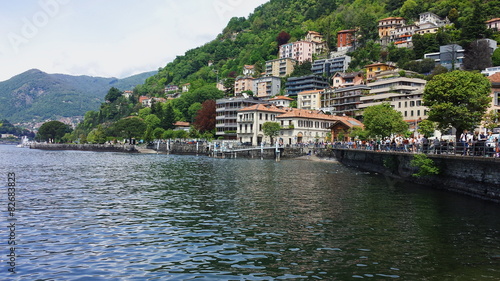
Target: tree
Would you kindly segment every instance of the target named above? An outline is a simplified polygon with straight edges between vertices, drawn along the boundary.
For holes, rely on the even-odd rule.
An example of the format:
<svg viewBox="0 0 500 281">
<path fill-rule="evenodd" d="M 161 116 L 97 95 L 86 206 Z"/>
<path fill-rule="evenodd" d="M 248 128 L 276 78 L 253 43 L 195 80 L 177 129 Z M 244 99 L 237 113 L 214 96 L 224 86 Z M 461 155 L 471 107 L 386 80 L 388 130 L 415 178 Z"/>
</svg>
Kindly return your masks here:
<svg viewBox="0 0 500 281">
<path fill-rule="evenodd" d="M 483 120 L 484 127 L 490 130 L 491 131 L 499 126 L 500 118 L 500 113 L 494 110 L 492 110 L 490 111 L 484 115 Z"/>
<path fill-rule="evenodd" d="M 438 123 L 438 128 L 442 131 L 446 130 L 453 126 L 456 130 L 458 138 L 464 129 L 470 130 L 477 126 L 481 121 L 491 101 L 491 97 L 489 95 L 491 87 L 490 81 L 481 74 L 477 73 L 462 71 L 454 71 L 438 75 L 428 82 L 424 90 L 423 99 L 423 104 L 429 108 L 429 112 L 428 119 Z"/>
<path fill-rule="evenodd" d="M 262 130 L 264 134 L 265 135 L 270 137 L 271 141 L 271 146 L 273 143 L 273 138 L 279 135 L 281 128 L 280 124 L 276 122 L 265 122 L 262 126 Z"/>
<path fill-rule="evenodd" d="M 425 119 L 418 124 L 418 132 L 428 137 L 432 135 L 434 132 L 436 128 L 436 123 L 427 119 Z"/>
<path fill-rule="evenodd" d="M 108 92 L 105 97 L 105 100 L 110 102 L 111 103 L 112 103 L 118 99 L 118 98 L 122 96 L 122 92 L 118 89 L 114 87 L 112 87 Z"/>
<path fill-rule="evenodd" d="M 67 125 L 59 121 L 50 121 L 45 123 L 39 128 L 38 133 L 36 137 L 37 140 L 41 141 L 56 142 L 60 142 L 63 137 L 66 133 L 70 133 L 72 131 L 68 124 Z"/>
<path fill-rule="evenodd" d="M 500 48 L 498 48 L 493 52 L 492 61 L 493 66 L 500 66 Z"/>
<path fill-rule="evenodd" d="M 202 107 L 197 113 L 195 118 L 194 127 L 201 133 L 210 132 L 214 130 L 216 126 L 216 104 L 215 100 L 208 100 L 202 103 Z"/>
<path fill-rule="evenodd" d="M 381 104 L 367 107 L 364 111 L 363 118 L 363 123 L 370 136 L 383 138 L 391 136 L 393 134 L 404 134 L 408 129 L 408 124 L 404 121 L 401 113 L 392 108 L 392 106 L 388 103 L 383 103 Z"/>
<path fill-rule="evenodd" d="M 287 32 L 283 31 L 281 31 L 278 35 L 276 39 L 277 43 L 278 43 L 278 47 L 284 44 L 288 43 L 291 37 Z"/>
<path fill-rule="evenodd" d="M 464 69 L 469 70 L 478 70 L 480 71 L 492 66 L 492 57 L 491 59 L 492 54 L 488 42 L 485 40 L 477 40 L 470 43 L 465 50 L 465 56 L 463 62 Z"/>
<path fill-rule="evenodd" d="M 121 137 L 129 140 L 129 143 L 132 143 L 132 138 L 138 138 L 142 137 L 145 131 L 147 126 L 145 122 L 141 119 L 137 117 L 129 117 L 118 120 L 114 125 L 113 129 L 117 137 Z"/>
<path fill-rule="evenodd" d="M 102 144 L 106 142 L 106 134 L 104 129 L 102 125 L 98 125 L 96 129 L 94 129 L 88 134 L 87 138 L 87 142 L 92 143 Z"/>
</svg>

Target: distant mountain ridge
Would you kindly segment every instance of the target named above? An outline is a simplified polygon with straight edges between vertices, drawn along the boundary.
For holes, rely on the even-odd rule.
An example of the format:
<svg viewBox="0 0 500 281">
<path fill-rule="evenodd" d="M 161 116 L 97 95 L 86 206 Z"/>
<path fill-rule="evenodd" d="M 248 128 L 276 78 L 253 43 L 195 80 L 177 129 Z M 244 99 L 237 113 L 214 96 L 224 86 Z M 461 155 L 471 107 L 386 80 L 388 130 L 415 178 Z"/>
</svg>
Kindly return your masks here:
<svg viewBox="0 0 500 281">
<path fill-rule="evenodd" d="M 48 74 L 37 69 L 31 69 L 0 83 L 0 119 L 6 119 L 14 123 L 23 122 L 41 121 L 49 119 L 55 119 L 63 117 L 69 117 L 82 116 L 88 111 L 98 109 L 108 91 L 112 86 L 123 91 L 128 90 L 132 90 L 137 85 L 144 83 L 147 78 L 158 72 L 156 71 L 143 73 L 122 79 L 85 76 L 75 76 L 63 74 Z"/>
</svg>

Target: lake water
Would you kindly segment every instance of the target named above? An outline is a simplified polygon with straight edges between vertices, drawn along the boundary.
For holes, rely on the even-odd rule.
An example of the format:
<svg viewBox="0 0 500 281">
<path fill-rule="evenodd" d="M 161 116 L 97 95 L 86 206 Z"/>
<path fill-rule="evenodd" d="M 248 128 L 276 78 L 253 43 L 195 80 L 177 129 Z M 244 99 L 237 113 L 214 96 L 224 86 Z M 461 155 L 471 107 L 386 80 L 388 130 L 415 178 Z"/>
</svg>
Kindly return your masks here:
<svg viewBox="0 0 500 281">
<path fill-rule="evenodd" d="M 298 160 L 282 160 L 215 159 L 204 157 L 165 155 L 33 150 L 0 145 L 0 184 L 1 233 L 0 280 L 305 280 L 500 280 L 500 205 L 451 193 L 393 182 L 379 175 L 362 173 L 331 161 L 317 162 Z M 9 217 L 7 187 L 8 173 L 15 173 L 16 181 L 14 217 Z M 15 217 L 15 250 L 15 275 L 9 272 L 9 227 Z"/>
</svg>

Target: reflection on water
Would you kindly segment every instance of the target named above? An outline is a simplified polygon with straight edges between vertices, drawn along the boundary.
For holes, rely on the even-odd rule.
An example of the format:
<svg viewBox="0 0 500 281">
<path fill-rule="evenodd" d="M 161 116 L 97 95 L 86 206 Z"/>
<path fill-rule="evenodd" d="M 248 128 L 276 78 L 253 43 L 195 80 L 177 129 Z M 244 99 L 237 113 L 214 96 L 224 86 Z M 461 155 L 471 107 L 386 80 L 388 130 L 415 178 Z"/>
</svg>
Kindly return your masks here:
<svg viewBox="0 0 500 281">
<path fill-rule="evenodd" d="M 0 146 L 2 179 L 9 172 L 15 172 L 18 179 L 17 203 L 19 255 L 17 276 L 7 275 L 7 265 L 0 269 L 0 275 L 15 280 L 187 280 L 199 278 L 203 280 L 259 280 L 288 279 L 351 280 L 356 278 L 415 280 L 500 280 L 500 260 L 492 258 L 500 253 L 500 206 L 466 197 L 407 185 L 391 185 L 381 176 L 360 173 L 332 162 L 315 162 L 288 160 L 279 162 L 241 159 L 213 159 L 203 157 L 57 151 L 41 151 Z M 2 192 L 0 206 L 6 206 L 6 195 Z M 2 227 L 7 225 L 5 214 L 2 218 Z"/>
</svg>

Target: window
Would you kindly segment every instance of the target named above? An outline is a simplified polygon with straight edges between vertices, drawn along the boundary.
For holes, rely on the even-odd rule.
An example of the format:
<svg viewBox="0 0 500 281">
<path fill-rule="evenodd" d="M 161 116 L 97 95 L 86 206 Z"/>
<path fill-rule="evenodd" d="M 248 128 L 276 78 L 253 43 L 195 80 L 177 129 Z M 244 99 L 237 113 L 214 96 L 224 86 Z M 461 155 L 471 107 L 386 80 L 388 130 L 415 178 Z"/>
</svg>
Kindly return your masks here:
<svg viewBox="0 0 500 281">
<path fill-rule="evenodd" d="M 495 105 L 498 106 L 500 105 L 500 92 L 496 92 L 494 93 L 495 101 Z"/>
</svg>

